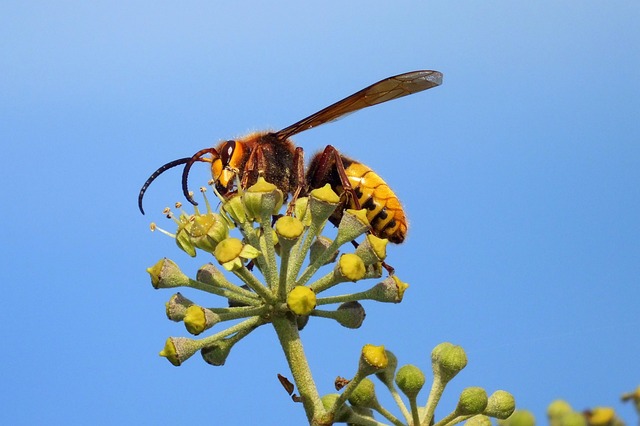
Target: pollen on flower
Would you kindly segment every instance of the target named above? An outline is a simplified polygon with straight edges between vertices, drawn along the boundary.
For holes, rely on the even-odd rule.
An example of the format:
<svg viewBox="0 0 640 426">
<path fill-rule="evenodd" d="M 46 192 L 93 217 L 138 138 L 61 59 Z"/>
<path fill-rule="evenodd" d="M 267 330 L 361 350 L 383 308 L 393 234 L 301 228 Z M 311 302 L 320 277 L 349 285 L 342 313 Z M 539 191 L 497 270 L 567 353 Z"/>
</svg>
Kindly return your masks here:
<svg viewBox="0 0 640 426">
<path fill-rule="evenodd" d="M 182 207 L 182 203 L 179 201 L 178 200 L 175 204 L 175 208 L 180 209 Z"/>
</svg>

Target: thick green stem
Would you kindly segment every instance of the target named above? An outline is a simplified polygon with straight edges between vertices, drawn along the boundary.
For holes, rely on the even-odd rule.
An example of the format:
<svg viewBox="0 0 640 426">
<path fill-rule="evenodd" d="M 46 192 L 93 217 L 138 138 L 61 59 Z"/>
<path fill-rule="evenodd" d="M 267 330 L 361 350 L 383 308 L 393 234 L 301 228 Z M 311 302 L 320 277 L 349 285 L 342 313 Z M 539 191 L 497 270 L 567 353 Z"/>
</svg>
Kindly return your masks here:
<svg viewBox="0 0 640 426">
<path fill-rule="evenodd" d="M 321 401 L 306 358 L 295 320 L 286 316 L 274 315 L 272 322 L 286 357 L 288 364 L 301 397 L 306 414 L 310 424 L 322 424 L 322 419 L 327 416 Z"/>
</svg>

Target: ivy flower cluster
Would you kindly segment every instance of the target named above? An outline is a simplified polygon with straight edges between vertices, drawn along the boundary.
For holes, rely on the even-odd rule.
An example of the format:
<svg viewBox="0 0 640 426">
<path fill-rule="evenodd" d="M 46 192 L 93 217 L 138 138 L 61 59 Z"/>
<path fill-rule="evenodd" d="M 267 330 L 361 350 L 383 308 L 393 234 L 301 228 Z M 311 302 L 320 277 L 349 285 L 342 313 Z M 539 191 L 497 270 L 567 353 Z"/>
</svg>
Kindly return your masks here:
<svg viewBox="0 0 640 426">
<path fill-rule="evenodd" d="M 431 354 L 433 375 L 431 390 L 423 405 L 418 405 L 418 396 L 426 381 L 424 373 L 415 365 L 397 366 L 397 358 L 382 346 L 368 344 L 363 347 L 356 372 L 350 379 L 336 378 L 336 387 L 341 393 L 319 395 L 303 349 L 299 333 L 312 317 L 330 319 L 347 328 L 358 329 L 366 318 L 362 300 L 392 303 L 400 303 L 408 286 L 393 273 L 382 280 L 387 241 L 372 234 L 365 210 L 335 211 L 342 208 L 340 197 L 328 185 L 284 207 L 284 196 L 276 186 L 260 178 L 257 183 L 229 199 L 221 198 L 220 210 L 214 213 L 203 189 L 207 212 L 188 214 L 183 209 L 176 218 L 168 208 L 164 213 L 178 225 L 175 233 L 151 226 L 174 238 L 179 248 L 193 257 L 199 251 L 212 256 L 212 262 L 203 265 L 192 279 L 183 273 L 175 262 L 164 258 L 148 269 L 154 288 L 189 288 L 220 296 L 227 306 L 206 307 L 176 292 L 166 304 L 166 314 L 170 320 L 183 323 L 188 333 L 198 336 L 212 329 L 218 331 L 201 338 L 189 337 L 169 337 L 160 355 L 177 367 L 198 352 L 209 365 L 224 365 L 234 346 L 258 327 L 270 324 L 275 330 L 291 371 L 295 385 L 282 375 L 278 377 L 293 400 L 302 403 L 310 424 L 319 426 L 342 422 L 363 425 L 382 425 L 374 417 L 374 411 L 394 425 L 425 425 L 448 426 L 467 420 L 470 424 L 491 425 L 490 417 L 505 419 L 515 410 L 515 402 L 509 393 L 500 390 L 489 396 L 483 388 L 473 387 L 463 389 L 456 409 L 437 422 L 434 418 L 435 409 L 446 386 L 467 364 L 466 354 L 461 347 L 446 343 L 438 345 Z M 403 420 L 381 406 L 376 396 L 373 376 L 383 383 L 400 409 Z M 367 279 L 380 280 L 363 291 L 350 291 L 351 283 Z M 323 234 L 328 221 L 340 216 L 335 235 L 332 239 Z M 347 290 L 342 294 L 326 295 L 325 291 L 339 287 Z M 242 238 L 230 237 L 230 230 L 238 229 Z M 363 237 L 360 244 L 351 244 L 357 237 Z M 407 407 L 400 393 L 410 402 Z"/>
</svg>

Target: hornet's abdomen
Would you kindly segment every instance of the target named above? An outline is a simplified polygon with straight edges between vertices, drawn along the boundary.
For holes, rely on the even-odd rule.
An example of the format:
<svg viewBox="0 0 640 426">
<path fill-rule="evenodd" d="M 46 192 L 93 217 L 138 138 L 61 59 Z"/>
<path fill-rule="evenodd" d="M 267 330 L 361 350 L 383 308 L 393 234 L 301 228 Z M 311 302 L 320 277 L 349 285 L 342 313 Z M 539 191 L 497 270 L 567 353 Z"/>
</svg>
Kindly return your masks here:
<svg viewBox="0 0 640 426">
<path fill-rule="evenodd" d="M 375 235 L 381 238 L 387 238 L 390 242 L 398 244 L 404 241 L 407 231 L 407 220 L 399 199 L 383 179 L 370 168 L 358 162 L 353 162 L 345 168 L 346 175 L 358 198 L 361 208 L 367 209 L 367 217 L 374 231 Z M 351 200 L 348 208 L 356 208 Z"/>
</svg>

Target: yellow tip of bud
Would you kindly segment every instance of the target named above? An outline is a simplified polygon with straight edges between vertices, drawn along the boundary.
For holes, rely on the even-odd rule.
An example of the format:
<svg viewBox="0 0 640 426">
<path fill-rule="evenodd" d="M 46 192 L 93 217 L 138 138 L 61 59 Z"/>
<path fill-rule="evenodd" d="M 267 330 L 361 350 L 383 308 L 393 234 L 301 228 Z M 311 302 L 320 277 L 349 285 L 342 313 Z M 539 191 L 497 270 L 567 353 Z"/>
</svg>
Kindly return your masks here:
<svg viewBox="0 0 640 426">
<path fill-rule="evenodd" d="M 352 209 L 346 209 L 345 212 L 349 213 L 356 217 L 361 223 L 369 227 L 370 227 L 370 223 L 367 217 L 367 210 L 365 209 L 356 210 Z"/>
<path fill-rule="evenodd" d="M 308 315 L 316 307 L 316 295 L 309 287 L 303 286 L 295 286 L 289 293 L 287 297 L 287 304 L 290 310 L 297 315 Z"/>
<path fill-rule="evenodd" d="M 192 305 L 187 308 L 185 313 L 184 322 L 186 328 L 188 332 L 194 335 L 197 335 L 201 333 L 206 329 L 207 324 L 205 313 L 202 307 L 196 305 Z"/>
<path fill-rule="evenodd" d="M 319 200 L 329 203 L 334 204 L 338 204 L 340 201 L 340 197 L 336 194 L 328 183 L 321 188 L 314 189 L 310 192 L 310 196 Z"/>
<path fill-rule="evenodd" d="M 377 346 L 368 344 L 363 347 L 361 354 L 361 360 L 364 361 L 367 365 L 379 370 L 386 368 L 388 364 L 388 359 L 383 345 Z"/>
<path fill-rule="evenodd" d="M 251 186 L 247 189 L 247 192 L 264 192 L 264 193 L 273 191 L 279 189 L 273 184 L 268 182 L 261 176 L 260 176 L 255 184 Z"/>
<path fill-rule="evenodd" d="M 352 253 L 348 253 L 341 256 L 338 265 L 339 270 L 345 277 L 351 281 L 356 281 L 362 279 L 366 273 L 366 269 L 364 263 L 360 257 Z"/>
<path fill-rule="evenodd" d="M 610 424 L 615 417 L 615 412 L 613 408 L 607 407 L 596 407 L 591 411 L 591 415 L 589 418 L 589 424 L 592 426 L 606 426 Z"/>
<path fill-rule="evenodd" d="M 277 234 L 281 237 L 286 238 L 291 240 L 299 238 L 302 234 L 304 230 L 304 226 L 300 220 L 294 217 L 288 216 L 282 216 L 276 221 L 275 228 Z"/>
</svg>

